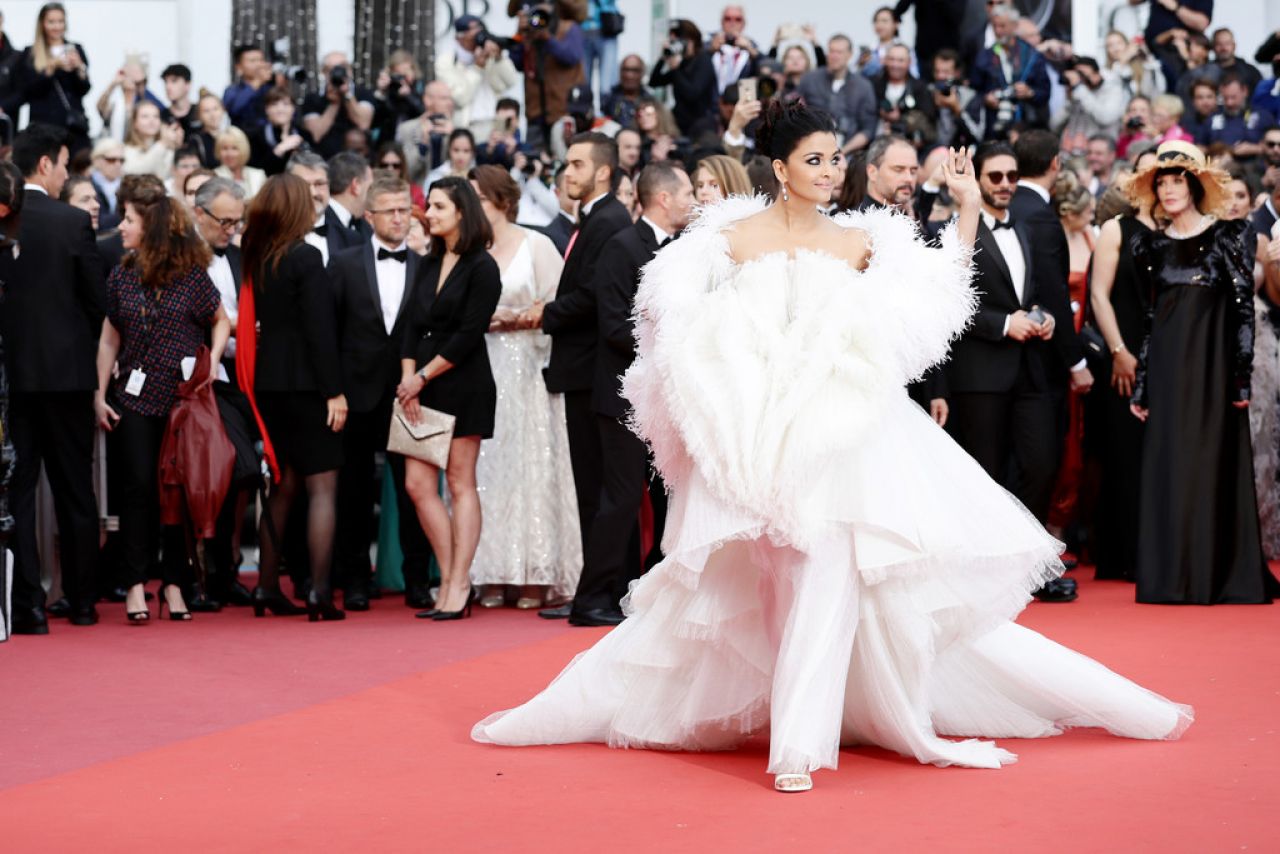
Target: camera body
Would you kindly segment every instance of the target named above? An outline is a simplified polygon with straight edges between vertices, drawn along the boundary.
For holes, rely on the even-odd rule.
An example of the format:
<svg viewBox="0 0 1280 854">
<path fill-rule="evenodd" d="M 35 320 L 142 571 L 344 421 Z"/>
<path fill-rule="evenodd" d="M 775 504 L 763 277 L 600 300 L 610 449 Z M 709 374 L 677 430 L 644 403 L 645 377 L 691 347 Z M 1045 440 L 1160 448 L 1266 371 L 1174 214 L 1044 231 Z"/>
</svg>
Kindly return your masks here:
<svg viewBox="0 0 1280 854">
<path fill-rule="evenodd" d="M 681 38 L 671 37 L 663 47 L 663 57 L 683 57 L 686 50 L 686 44 Z"/>
<path fill-rule="evenodd" d="M 934 82 L 933 87 L 937 93 L 945 97 L 949 97 L 952 93 L 954 89 L 954 85 L 953 81 L 948 79 L 949 80 L 938 80 Z"/>
<path fill-rule="evenodd" d="M 349 81 L 348 68 L 344 65 L 339 65 L 330 70 L 329 77 L 329 85 L 335 89 L 339 89 L 345 86 Z"/>
<path fill-rule="evenodd" d="M 1125 121 L 1125 128 L 1134 132 L 1143 128 L 1145 123 L 1141 117 L 1137 116 L 1134 116 Z"/>
</svg>

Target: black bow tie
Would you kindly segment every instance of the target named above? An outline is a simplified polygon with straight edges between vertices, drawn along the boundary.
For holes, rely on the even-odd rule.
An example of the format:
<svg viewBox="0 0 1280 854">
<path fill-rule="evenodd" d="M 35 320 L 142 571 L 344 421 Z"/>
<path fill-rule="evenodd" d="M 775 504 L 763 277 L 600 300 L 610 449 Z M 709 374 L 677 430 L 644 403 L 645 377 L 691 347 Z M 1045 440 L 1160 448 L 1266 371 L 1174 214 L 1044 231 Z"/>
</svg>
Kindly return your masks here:
<svg viewBox="0 0 1280 854">
<path fill-rule="evenodd" d="M 313 228 L 313 233 L 317 234 L 318 236 L 325 237 L 327 236 L 327 224 L 321 224 Z"/>
<path fill-rule="evenodd" d="M 673 236 L 669 236 L 659 242 L 659 247 L 660 249 L 666 246 L 676 238 Z"/>
<path fill-rule="evenodd" d="M 391 251 L 384 248 L 379 248 L 377 255 L 377 260 L 380 261 L 390 259 L 403 263 L 407 263 L 408 252 L 407 248 L 396 251 Z"/>
<path fill-rule="evenodd" d="M 992 233 L 1000 229 L 1005 228 L 1012 230 L 1013 228 L 1013 223 L 1012 216 L 1003 221 L 993 220 L 991 227 Z"/>
<path fill-rule="evenodd" d="M 212 247 L 212 251 L 215 256 L 220 257 L 225 257 L 227 253 L 227 247 L 218 248 L 220 247 Z"/>
</svg>

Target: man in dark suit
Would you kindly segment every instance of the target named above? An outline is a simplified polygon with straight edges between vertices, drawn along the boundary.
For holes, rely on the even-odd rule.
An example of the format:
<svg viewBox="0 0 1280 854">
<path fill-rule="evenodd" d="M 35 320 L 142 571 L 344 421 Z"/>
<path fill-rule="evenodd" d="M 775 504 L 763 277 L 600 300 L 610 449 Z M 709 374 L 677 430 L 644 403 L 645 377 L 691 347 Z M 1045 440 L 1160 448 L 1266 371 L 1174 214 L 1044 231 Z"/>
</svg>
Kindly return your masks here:
<svg viewBox="0 0 1280 854">
<path fill-rule="evenodd" d="M 1006 139 L 1015 123 L 1043 128 L 1049 122 L 1048 110 L 1051 86 L 1045 59 L 1032 45 L 1015 35 L 1019 16 L 1010 4 L 999 4 L 991 9 L 990 22 L 996 43 L 978 52 L 971 65 L 970 84 L 978 96 L 970 106 L 976 110 L 980 104 L 983 110 L 986 140 Z"/>
<path fill-rule="evenodd" d="M 328 163 L 328 169 L 330 190 L 329 207 L 343 225 L 357 234 L 362 242 L 367 242 L 373 238 L 372 228 L 364 218 L 365 195 L 373 179 L 371 168 L 364 157 L 354 152 L 342 152 L 333 156 Z"/>
<path fill-rule="evenodd" d="M 940 188 L 930 188 L 927 183 L 918 186 L 919 161 L 915 147 L 903 137 L 890 134 L 877 137 L 866 150 L 864 160 L 867 179 L 865 196 L 857 206 L 857 210 L 891 207 L 915 219 L 922 233 Z M 908 393 L 939 425 L 945 427 L 948 415 L 947 393 L 945 373 L 939 365 L 929 370 L 921 380 L 908 386 Z"/>
<path fill-rule="evenodd" d="M 604 245 L 603 256 L 608 259 L 595 276 L 599 338 L 592 397 L 602 452 L 602 487 L 598 508 L 586 540 L 583 569 L 573 602 L 569 623 L 584 626 L 615 625 L 623 619 L 619 604 L 630 582 L 640 574 L 641 558 L 633 538 L 647 480 L 648 454 L 644 443 L 625 424 L 631 406 L 621 395 L 620 378 L 636 357 L 631 316 L 641 271 L 659 249 L 688 223 L 694 200 L 691 182 L 686 173 L 667 160 L 647 165 L 638 178 L 637 191 L 644 214 L 633 226 L 620 230 Z"/>
<path fill-rule="evenodd" d="M 977 234 L 974 285 L 980 304 L 970 328 L 956 341 L 946 368 L 951 410 L 948 426 L 954 438 L 996 481 L 1006 485 L 1039 520 L 1045 518 L 1056 473 L 1058 446 L 1054 404 L 1039 351 L 1056 330 L 1053 315 L 1038 311 L 1035 260 L 1029 229 L 1012 218 L 1008 209 L 1017 180 L 1017 161 L 1011 147 L 999 141 L 981 144 L 973 159 L 983 199 L 983 211 Z M 1052 584 L 1044 598 L 1063 602 L 1075 598 L 1074 584 Z"/>
<path fill-rule="evenodd" d="M 1272 236 L 1271 232 L 1278 218 L 1277 213 L 1280 209 L 1280 183 L 1277 183 L 1271 190 L 1263 205 L 1259 206 L 1250 216 L 1250 222 L 1256 234 L 1259 234 L 1270 240 Z"/>
<path fill-rule="evenodd" d="M 1043 310 L 1054 318 L 1057 330 L 1046 346 L 1038 348 L 1045 365 L 1045 376 L 1052 393 L 1057 420 L 1060 451 L 1065 441 L 1069 424 L 1068 398 L 1070 394 L 1085 394 L 1092 387 L 1093 379 L 1085 358 L 1086 350 L 1076 331 L 1068 286 L 1070 257 L 1064 229 L 1050 202 L 1050 191 L 1060 172 L 1059 141 L 1056 135 L 1046 130 L 1031 129 L 1023 132 L 1013 146 L 1020 177 L 1009 208 L 1015 220 L 1025 225 L 1031 237 L 1037 299 Z"/>
<path fill-rule="evenodd" d="M 546 225 L 537 229 L 550 238 L 562 256 L 565 254 L 570 239 L 576 227 L 575 213 L 577 202 L 568 196 L 565 190 L 564 167 L 562 166 L 555 175 L 555 190 L 560 207 L 554 219 Z"/>
<path fill-rule="evenodd" d="M 5 283 L 4 331 L 11 393 L 11 431 L 17 459 L 11 490 L 15 530 L 12 541 L 15 563 L 13 598 L 13 632 L 20 634 L 46 634 L 45 594 L 41 585 L 35 526 L 37 485 L 42 462 L 52 488 L 59 527 L 62 583 L 71 604 L 70 621 L 79 626 L 97 622 L 95 606 L 99 522 L 92 477 L 97 345 L 106 311 L 103 274 L 89 215 L 56 200 L 67 177 L 68 151 L 61 131 L 35 124 L 16 137 L 11 157 L 26 179 L 19 241 L 22 248 L 11 280 Z"/>
<path fill-rule="evenodd" d="M 937 108 L 931 91 L 926 83 L 910 74 L 911 54 L 905 45 L 898 43 L 889 47 L 884 56 L 882 69 L 872 80 L 879 117 L 888 127 L 890 132 L 907 136 L 921 135 L 921 142 L 931 141 L 931 133 L 925 126 L 937 126 Z"/>
<path fill-rule="evenodd" d="M 345 224 L 331 205 L 329 165 L 323 158 L 311 151 L 304 151 L 293 154 L 286 168 L 287 172 L 300 178 L 306 182 L 310 190 L 317 219 L 313 231 L 304 238 L 307 243 L 319 249 L 326 265 L 339 251 L 362 243 L 363 239 L 358 232 Z"/>
<path fill-rule="evenodd" d="M 340 473 L 337 500 L 338 525 L 335 552 L 335 583 L 344 587 L 344 608 L 360 612 L 369 609 L 371 571 L 368 546 L 375 535 L 375 454 L 386 449 L 395 389 L 401 373 L 400 356 L 405 310 L 409 304 L 420 258 L 406 247 L 412 208 L 409 185 L 400 179 L 379 177 L 373 181 L 361 206 L 372 233 L 372 239 L 334 254 L 328 268 L 338 308 L 338 337 L 344 386 L 349 409 L 344 433 L 344 464 Z M 406 605 L 417 608 L 429 608 L 429 570 L 430 548 L 404 486 L 404 458 L 388 453 L 388 475 L 395 478 L 401 546 L 405 555 L 404 567 Z"/>
<path fill-rule="evenodd" d="M 617 143 L 603 134 L 588 132 L 573 137 L 566 157 L 565 189 L 569 197 L 579 202 L 579 226 L 570 240 L 564 267 L 554 301 L 534 308 L 527 318 L 552 337 L 552 352 L 544 375 L 548 391 L 565 395 L 566 423 L 585 554 L 587 536 L 599 502 L 601 483 L 601 447 L 592 398 L 599 330 L 594 280 L 605 244 L 617 233 L 633 224 L 629 212 L 609 192 L 618 163 Z M 547 618 L 569 617 L 569 606 L 540 611 Z"/>
</svg>

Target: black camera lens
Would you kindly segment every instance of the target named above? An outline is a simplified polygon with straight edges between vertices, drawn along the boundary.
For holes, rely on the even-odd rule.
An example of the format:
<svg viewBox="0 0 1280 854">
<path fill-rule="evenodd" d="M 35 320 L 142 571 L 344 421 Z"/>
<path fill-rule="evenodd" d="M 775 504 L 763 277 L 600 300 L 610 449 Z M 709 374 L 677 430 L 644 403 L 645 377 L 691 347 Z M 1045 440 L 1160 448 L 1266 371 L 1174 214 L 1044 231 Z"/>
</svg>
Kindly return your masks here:
<svg viewBox="0 0 1280 854">
<path fill-rule="evenodd" d="M 340 88 L 348 82 L 348 75 L 346 66 L 340 65 L 331 70 L 329 76 L 330 84 L 335 88 Z"/>
</svg>

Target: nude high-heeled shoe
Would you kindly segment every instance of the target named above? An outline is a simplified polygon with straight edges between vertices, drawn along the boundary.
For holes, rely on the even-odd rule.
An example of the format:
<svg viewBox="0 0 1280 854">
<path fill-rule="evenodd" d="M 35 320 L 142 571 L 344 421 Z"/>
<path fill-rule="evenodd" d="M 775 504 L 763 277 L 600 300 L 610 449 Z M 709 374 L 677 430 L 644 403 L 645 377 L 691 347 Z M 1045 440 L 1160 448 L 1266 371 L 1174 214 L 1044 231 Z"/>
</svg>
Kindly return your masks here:
<svg viewBox="0 0 1280 854">
<path fill-rule="evenodd" d="M 778 792 L 803 792 L 811 790 L 813 786 L 811 774 L 806 773 L 775 774 L 774 788 Z"/>
</svg>

